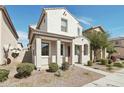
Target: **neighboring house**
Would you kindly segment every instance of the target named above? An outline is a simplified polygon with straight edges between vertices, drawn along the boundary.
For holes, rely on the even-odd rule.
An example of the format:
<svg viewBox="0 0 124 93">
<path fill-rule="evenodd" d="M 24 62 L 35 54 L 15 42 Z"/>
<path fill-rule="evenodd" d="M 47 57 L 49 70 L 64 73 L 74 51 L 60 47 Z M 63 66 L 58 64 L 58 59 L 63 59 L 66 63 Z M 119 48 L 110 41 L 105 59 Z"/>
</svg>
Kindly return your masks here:
<svg viewBox="0 0 124 93">
<path fill-rule="evenodd" d="M 118 38 L 113 38 L 109 40 L 114 44 L 114 46 L 117 52 L 112 55 L 120 58 L 123 58 L 124 60 L 124 37 L 116 37 Z"/>
<path fill-rule="evenodd" d="M 23 50 L 23 44 L 20 42 L 18 42 L 17 47 L 19 50 Z"/>
<path fill-rule="evenodd" d="M 43 66 L 48 66 L 48 64 L 52 62 L 55 63 L 57 62 L 60 66 L 62 63 L 63 62 L 68 62 L 71 64 L 79 63 L 80 64 L 86 64 L 90 59 L 90 53 L 89 55 L 90 49 L 90 44 L 88 39 L 83 36 L 82 37 L 82 32 L 83 28 L 77 20 L 67 9 L 63 8 L 44 8 L 41 15 L 38 24 L 37 23 L 36 27 L 32 26 L 29 27 L 29 33 L 28 37 L 29 39 L 29 43 L 31 48 L 32 54 L 32 60 L 34 64 L 35 64 L 37 68 L 43 68 Z"/>
<path fill-rule="evenodd" d="M 105 32 L 104 28 L 101 26 L 95 26 L 88 29 L 83 31 L 83 33 L 92 33 L 93 31 L 102 32 L 102 33 Z M 107 58 L 108 54 L 106 51 L 106 49 L 99 49 L 101 50 L 97 50 L 97 59 L 103 59 Z M 94 58 L 93 59 L 94 55 L 93 57 L 94 54 L 92 50 L 90 52 L 90 59 L 93 60 Z"/>
<path fill-rule="evenodd" d="M 16 47 L 17 45 L 18 36 L 11 20 L 5 7 L 4 6 L 0 6 L 0 65 L 3 64 L 4 64 L 5 53 L 4 52 L 4 48 L 9 48 L 10 50 Z"/>
</svg>

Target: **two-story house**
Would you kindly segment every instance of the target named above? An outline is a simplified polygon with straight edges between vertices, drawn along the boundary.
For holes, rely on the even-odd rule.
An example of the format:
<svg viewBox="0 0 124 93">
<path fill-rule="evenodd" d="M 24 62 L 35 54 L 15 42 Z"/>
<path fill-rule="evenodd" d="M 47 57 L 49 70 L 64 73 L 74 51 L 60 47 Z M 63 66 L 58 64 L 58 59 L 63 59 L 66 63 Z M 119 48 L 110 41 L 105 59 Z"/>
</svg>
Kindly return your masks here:
<svg viewBox="0 0 124 93">
<path fill-rule="evenodd" d="M 123 59 L 124 59 L 124 37 L 116 37 L 118 38 L 113 38 L 109 40 L 114 44 L 114 46 L 117 52 L 113 54 L 113 56 Z"/>
<path fill-rule="evenodd" d="M 0 6 L 0 65 L 3 64 L 4 64 L 4 60 L 5 56 L 4 58 L 5 55 L 4 50 L 5 46 L 7 48 L 11 48 L 11 49 L 17 46 L 17 42 L 18 38 L 19 38 L 17 33 L 10 18 L 8 13 L 5 7 L 4 6 Z"/>
<path fill-rule="evenodd" d="M 77 20 L 67 9 L 63 8 L 44 8 L 41 15 L 38 24 L 37 23 L 36 27 L 32 26 L 29 26 L 29 35 L 28 35 L 30 47 L 31 47 L 32 55 L 32 60 L 34 64 L 35 64 L 37 68 L 43 68 L 44 66 L 48 66 L 48 64 L 52 62 L 57 63 L 61 66 L 62 62 L 68 62 L 71 64 L 79 63 L 82 64 L 86 64 L 90 59 L 90 53 L 89 55 L 90 49 L 90 43 L 88 39 L 86 37 L 82 36 L 82 32 L 83 28 Z"/>
</svg>

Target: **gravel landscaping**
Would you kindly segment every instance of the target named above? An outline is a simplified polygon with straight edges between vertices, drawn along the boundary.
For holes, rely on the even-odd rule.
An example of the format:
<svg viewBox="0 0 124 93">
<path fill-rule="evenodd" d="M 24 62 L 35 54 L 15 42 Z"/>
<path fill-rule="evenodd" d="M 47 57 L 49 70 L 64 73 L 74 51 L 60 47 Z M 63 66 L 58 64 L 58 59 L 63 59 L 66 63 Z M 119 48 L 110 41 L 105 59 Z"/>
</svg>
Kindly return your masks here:
<svg viewBox="0 0 124 93">
<path fill-rule="evenodd" d="M 118 67 L 113 66 L 112 69 L 113 70 L 108 70 L 106 66 L 107 65 L 101 65 L 98 63 L 93 63 L 93 65 L 89 67 L 96 69 L 104 71 L 111 73 L 113 73 L 117 71 L 123 69 Z"/>
<path fill-rule="evenodd" d="M 16 65 L 18 64 L 14 63 L 12 64 L 11 64 L 7 66 L 0 66 L 0 68 L 2 68 L 9 69 L 10 71 L 9 79 L 7 81 L 0 83 L 1 88 L 2 87 L 6 86 L 4 87 L 10 87 L 8 86 L 13 87 L 79 87 L 91 82 L 100 78 L 104 77 L 103 75 L 93 72 L 87 70 L 74 66 L 70 67 L 70 69 L 66 71 L 61 71 L 62 75 L 61 77 L 58 77 L 54 75 L 54 73 L 47 72 L 46 70 L 38 71 L 33 71 L 32 75 L 30 77 L 22 79 L 18 79 L 14 78 L 14 76 L 16 73 Z"/>
</svg>

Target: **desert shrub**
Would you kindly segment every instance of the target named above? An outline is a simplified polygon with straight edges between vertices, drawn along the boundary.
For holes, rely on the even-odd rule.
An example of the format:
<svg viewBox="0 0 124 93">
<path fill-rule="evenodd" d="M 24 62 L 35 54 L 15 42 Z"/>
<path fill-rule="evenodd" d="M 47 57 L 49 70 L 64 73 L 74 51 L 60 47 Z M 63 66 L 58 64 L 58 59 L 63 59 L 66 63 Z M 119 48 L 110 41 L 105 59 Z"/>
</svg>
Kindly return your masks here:
<svg viewBox="0 0 124 93">
<path fill-rule="evenodd" d="M 57 63 L 50 63 L 49 66 L 49 72 L 56 72 L 59 68 Z"/>
<path fill-rule="evenodd" d="M 91 60 L 87 62 L 87 66 L 92 66 L 93 64 L 93 62 Z"/>
<path fill-rule="evenodd" d="M 107 70 L 112 70 L 113 68 L 113 64 L 112 63 L 110 64 L 106 64 Z"/>
<path fill-rule="evenodd" d="M 108 61 L 108 64 L 112 64 L 113 62 L 110 58 Z"/>
<path fill-rule="evenodd" d="M 97 59 L 96 62 L 100 62 L 101 60 L 102 59 Z"/>
<path fill-rule="evenodd" d="M 68 70 L 70 66 L 68 62 L 63 62 L 62 65 L 61 69 L 64 70 Z"/>
<path fill-rule="evenodd" d="M 31 75 L 31 72 L 35 69 L 35 65 L 31 63 L 22 63 L 18 65 L 16 69 L 18 73 L 14 76 L 17 78 L 24 78 L 25 76 L 25 78 Z"/>
<path fill-rule="evenodd" d="M 108 62 L 109 61 L 105 59 L 101 59 L 100 62 L 101 65 L 106 65 Z"/>
<path fill-rule="evenodd" d="M 10 55 L 14 58 L 15 58 L 19 56 L 19 53 L 14 53 L 14 52 Z"/>
<path fill-rule="evenodd" d="M 9 70 L 1 69 L 0 70 L 0 82 L 2 82 L 8 79 L 8 76 L 10 71 Z"/>
<path fill-rule="evenodd" d="M 61 70 L 57 70 L 57 73 L 56 71 L 54 75 L 58 77 L 61 77 L 62 75 L 62 74 Z"/>
<path fill-rule="evenodd" d="M 123 63 L 116 62 L 115 64 L 114 62 L 114 66 L 119 67 L 124 67 Z"/>
</svg>

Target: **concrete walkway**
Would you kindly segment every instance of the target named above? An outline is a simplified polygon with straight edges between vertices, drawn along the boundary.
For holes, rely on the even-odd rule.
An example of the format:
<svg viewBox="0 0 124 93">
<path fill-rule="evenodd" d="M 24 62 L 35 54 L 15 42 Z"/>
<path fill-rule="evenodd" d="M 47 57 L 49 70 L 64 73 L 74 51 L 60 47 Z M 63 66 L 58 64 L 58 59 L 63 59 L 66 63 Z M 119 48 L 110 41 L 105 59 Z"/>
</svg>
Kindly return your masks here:
<svg viewBox="0 0 124 93">
<path fill-rule="evenodd" d="M 100 79 L 92 82 L 81 87 L 124 87 L 124 69 L 121 70 L 116 72 L 108 75 L 107 76 Z"/>
<path fill-rule="evenodd" d="M 84 66 L 79 64 L 75 64 L 75 66 L 82 67 L 80 68 L 86 69 L 90 71 L 92 71 L 106 76 L 107 75 L 111 74 L 110 73 L 96 69 L 91 68 L 87 66 Z"/>
</svg>

